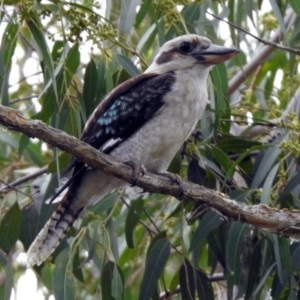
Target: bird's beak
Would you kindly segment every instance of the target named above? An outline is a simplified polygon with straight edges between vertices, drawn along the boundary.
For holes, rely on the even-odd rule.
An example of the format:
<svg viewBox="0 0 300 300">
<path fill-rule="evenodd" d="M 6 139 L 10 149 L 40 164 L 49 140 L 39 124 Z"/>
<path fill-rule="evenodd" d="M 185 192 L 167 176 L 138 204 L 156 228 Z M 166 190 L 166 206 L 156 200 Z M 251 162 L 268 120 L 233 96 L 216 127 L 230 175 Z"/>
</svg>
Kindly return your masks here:
<svg viewBox="0 0 300 300">
<path fill-rule="evenodd" d="M 240 52 L 239 50 L 216 45 L 212 44 L 211 43 L 207 49 L 201 49 L 196 52 L 192 54 L 197 60 L 199 63 L 208 64 L 218 64 L 230 59 L 231 58 Z"/>
</svg>

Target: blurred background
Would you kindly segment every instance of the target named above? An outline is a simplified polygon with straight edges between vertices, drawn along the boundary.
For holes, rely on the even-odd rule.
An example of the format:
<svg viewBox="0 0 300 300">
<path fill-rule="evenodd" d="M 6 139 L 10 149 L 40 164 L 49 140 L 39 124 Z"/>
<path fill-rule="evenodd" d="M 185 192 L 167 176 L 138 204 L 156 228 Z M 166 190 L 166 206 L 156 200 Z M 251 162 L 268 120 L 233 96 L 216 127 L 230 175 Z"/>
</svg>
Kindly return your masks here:
<svg viewBox="0 0 300 300">
<path fill-rule="evenodd" d="M 227 194 L 230 198 L 248 205 L 262 204 L 280 209 L 299 209 L 300 97 L 299 51 L 300 47 L 300 0 L 223 0 L 183 1 L 170 0 L 44 1 L 25 1 L 3 0 L 0 5 L 0 99 L 2 105 L 17 109 L 27 118 L 37 119 L 79 138 L 87 119 L 106 94 L 123 81 L 143 72 L 151 62 L 160 45 L 176 36 L 193 33 L 208 37 L 213 43 L 241 49 L 241 53 L 229 61 L 212 69 L 208 84 L 209 104 L 195 131 L 173 160 L 168 171 L 179 174 L 184 179 Z M 0 127 L 0 299 L 228 299 L 300 299 L 300 243 L 227 218 L 214 211 L 198 214 L 193 202 L 181 202 L 170 196 L 155 194 L 143 195 L 132 201 L 122 190 L 110 195 L 96 205 L 88 208 L 52 256 L 39 267 L 28 269 L 23 265 L 25 252 L 56 206 L 44 203 L 53 193 L 71 156 L 40 141 Z M 289 49 L 268 46 L 256 37 L 285 46 Z"/>
</svg>

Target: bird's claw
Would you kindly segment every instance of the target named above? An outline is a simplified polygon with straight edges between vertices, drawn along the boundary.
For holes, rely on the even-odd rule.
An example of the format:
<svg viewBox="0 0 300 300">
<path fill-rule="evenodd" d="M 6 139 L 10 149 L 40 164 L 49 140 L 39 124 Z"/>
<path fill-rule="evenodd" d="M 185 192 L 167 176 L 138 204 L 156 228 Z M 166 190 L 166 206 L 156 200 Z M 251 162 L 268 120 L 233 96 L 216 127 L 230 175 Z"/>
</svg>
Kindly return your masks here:
<svg viewBox="0 0 300 300">
<path fill-rule="evenodd" d="M 163 175 L 167 177 L 171 180 L 171 184 L 177 184 L 179 187 L 179 194 L 177 198 L 180 200 L 181 200 L 183 195 L 184 195 L 185 189 L 184 182 L 181 177 L 177 174 L 166 172 L 164 173 L 160 173 L 160 175 Z"/>
<path fill-rule="evenodd" d="M 136 163 L 132 161 L 127 161 L 126 164 L 132 168 L 133 172 L 132 180 L 131 185 L 132 187 L 135 186 L 140 177 L 142 177 L 146 172 L 146 167 L 145 169 L 144 165 Z"/>
</svg>

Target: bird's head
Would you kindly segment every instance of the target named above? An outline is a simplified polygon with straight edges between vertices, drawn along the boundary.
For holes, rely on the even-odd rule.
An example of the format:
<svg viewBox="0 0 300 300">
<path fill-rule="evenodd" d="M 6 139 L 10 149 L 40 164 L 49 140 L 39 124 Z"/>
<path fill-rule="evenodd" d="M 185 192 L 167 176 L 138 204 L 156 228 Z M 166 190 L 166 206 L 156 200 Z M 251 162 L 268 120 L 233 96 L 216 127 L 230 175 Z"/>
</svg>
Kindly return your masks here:
<svg viewBox="0 0 300 300">
<path fill-rule="evenodd" d="M 173 39 L 167 42 L 160 48 L 158 53 L 155 57 L 153 62 L 146 71 L 147 74 L 152 72 L 161 73 L 192 68 L 196 66 L 202 66 L 206 68 L 225 61 L 229 59 L 241 51 L 231 48 L 215 45 L 208 39 L 204 37 L 193 34 L 188 34 Z"/>
</svg>

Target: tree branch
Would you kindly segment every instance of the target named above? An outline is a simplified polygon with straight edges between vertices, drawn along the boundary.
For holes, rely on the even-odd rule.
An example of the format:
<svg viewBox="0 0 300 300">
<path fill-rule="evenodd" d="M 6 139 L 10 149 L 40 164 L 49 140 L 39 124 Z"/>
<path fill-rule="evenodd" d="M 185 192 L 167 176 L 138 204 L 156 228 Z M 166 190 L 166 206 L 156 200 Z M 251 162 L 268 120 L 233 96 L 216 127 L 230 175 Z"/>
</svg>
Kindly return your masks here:
<svg viewBox="0 0 300 300">
<path fill-rule="evenodd" d="M 237 220 L 245 222 L 252 225 L 258 226 L 264 230 L 278 234 L 285 237 L 289 237 L 300 238 L 300 215 L 299 211 L 280 210 L 263 205 L 257 205 L 251 206 L 231 200 L 228 196 L 216 191 L 188 182 L 182 182 L 182 187 L 171 184 L 170 180 L 167 176 L 155 175 L 147 172 L 136 181 L 136 185 L 148 192 L 167 194 L 183 200 L 192 200 L 196 202 L 203 203 L 205 207 L 218 211 L 225 216 Z M 116 160 L 109 156 L 104 154 L 87 144 L 73 137 L 38 120 L 31 120 L 23 117 L 19 111 L 6 107 L 0 105 L 0 124 L 11 130 L 20 132 L 28 136 L 40 139 L 47 143 L 71 154 L 79 160 L 84 162 L 94 169 L 101 169 L 106 173 L 111 174 L 130 183 L 135 181 L 132 168 L 129 166 Z"/>
</svg>

